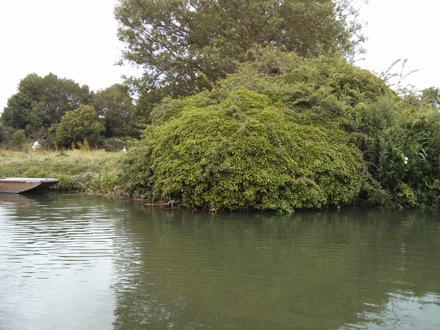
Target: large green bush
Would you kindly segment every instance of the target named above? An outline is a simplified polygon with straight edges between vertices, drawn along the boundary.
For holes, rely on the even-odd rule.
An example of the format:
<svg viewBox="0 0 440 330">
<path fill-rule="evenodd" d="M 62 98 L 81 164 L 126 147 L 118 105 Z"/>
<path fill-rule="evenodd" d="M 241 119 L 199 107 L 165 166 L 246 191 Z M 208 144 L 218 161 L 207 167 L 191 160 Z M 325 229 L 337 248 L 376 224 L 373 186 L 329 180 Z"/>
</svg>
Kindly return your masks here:
<svg viewBox="0 0 440 330">
<path fill-rule="evenodd" d="M 210 92 L 205 92 L 186 99 L 165 100 L 151 112 L 151 125 L 129 159 L 122 183 L 130 193 L 138 193 L 153 198 L 172 201 L 185 206 L 215 209 L 233 209 L 248 208 L 285 210 L 336 204 L 353 201 L 367 205 L 439 208 L 440 202 L 440 113 L 432 101 L 436 96 L 414 93 L 404 94 L 394 92 L 380 79 L 370 72 L 356 67 L 337 57 L 302 58 L 292 53 L 257 49 L 249 53 L 249 62 L 242 64 L 237 72 L 223 80 Z"/>
<path fill-rule="evenodd" d="M 189 207 L 199 207 L 211 209 L 256 209 L 290 211 L 296 208 L 316 207 L 351 202 L 357 195 L 360 188 L 363 168 L 361 155 L 358 149 L 350 144 L 346 134 L 338 128 L 319 125 L 304 125 L 297 122 L 289 109 L 280 103 L 274 103 L 266 96 L 244 89 L 229 93 L 213 105 L 213 98 L 203 94 L 182 100 L 168 100 L 161 105 L 171 117 L 149 128 L 136 149 L 131 153 L 126 174 L 127 185 L 134 192 Z"/>
</svg>

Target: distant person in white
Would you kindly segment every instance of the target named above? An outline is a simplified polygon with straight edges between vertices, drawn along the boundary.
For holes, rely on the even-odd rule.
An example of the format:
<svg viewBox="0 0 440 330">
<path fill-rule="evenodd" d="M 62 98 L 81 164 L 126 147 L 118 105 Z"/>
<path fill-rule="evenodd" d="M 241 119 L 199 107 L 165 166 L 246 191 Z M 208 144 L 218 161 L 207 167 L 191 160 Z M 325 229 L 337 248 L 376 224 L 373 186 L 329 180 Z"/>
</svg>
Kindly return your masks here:
<svg viewBox="0 0 440 330">
<path fill-rule="evenodd" d="M 38 140 L 36 140 L 33 144 L 32 149 L 35 150 L 36 150 L 41 147 L 41 146 Z"/>
</svg>

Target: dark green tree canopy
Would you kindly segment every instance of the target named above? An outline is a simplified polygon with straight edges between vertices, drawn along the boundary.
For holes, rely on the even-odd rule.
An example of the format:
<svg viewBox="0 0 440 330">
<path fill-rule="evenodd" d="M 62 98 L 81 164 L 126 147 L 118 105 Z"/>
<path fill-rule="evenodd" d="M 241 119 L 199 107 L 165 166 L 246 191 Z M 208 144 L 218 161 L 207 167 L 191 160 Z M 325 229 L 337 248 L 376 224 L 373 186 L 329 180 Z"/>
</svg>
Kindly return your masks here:
<svg viewBox="0 0 440 330">
<path fill-rule="evenodd" d="M 143 70 L 142 82 L 148 91 L 164 88 L 167 95 L 189 95 L 206 88 L 210 89 L 215 81 L 234 71 L 239 63 L 245 61 L 247 52 L 253 45 L 270 46 L 286 51 L 293 51 L 303 57 L 313 57 L 323 54 L 337 53 L 346 56 L 354 54 L 362 38 L 359 33 L 361 27 L 349 18 L 356 12 L 349 0 L 251 0 L 120 0 L 115 9 L 115 15 L 120 24 L 117 36 L 127 45 L 123 56 L 124 60 L 137 65 Z"/>
<path fill-rule="evenodd" d="M 40 129 L 48 129 L 51 125 L 60 123 L 61 118 L 67 111 L 75 109 L 81 104 L 86 104 L 90 102 L 90 93 L 89 88 L 85 85 L 81 86 L 69 79 L 62 79 L 53 74 L 49 74 L 45 77 L 41 77 L 36 74 L 30 74 L 20 81 L 17 93 L 10 97 L 6 106 L 2 114 L 2 118 L 4 125 L 16 129 L 25 129 L 29 134 Z"/>
<path fill-rule="evenodd" d="M 13 133 L 18 130 L 23 130 L 27 138 L 42 140 L 47 147 L 55 147 L 55 132 L 63 116 L 68 112 L 78 108 L 82 105 L 90 105 L 95 108 L 105 127 L 105 131 L 101 132 L 106 141 L 105 147 L 111 147 L 118 138 L 133 137 L 139 136 L 139 128 L 133 129 L 136 125 L 134 115 L 135 107 L 128 87 L 118 84 L 97 92 L 90 91 L 86 85 L 81 86 L 72 80 L 59 78 L 52 73 L 42 78 L 36 74 L 29 74 L 19 82 L 18 92 L 11 96 L 0 118 L 2 125 L 0 141 L 10 147 L 19 147 L 13 138 Z"/>
<path fill-rule="evenodd" d="M 133 122 L 132 122 L 134 107 L 133 101 L 129 94 L 129 87 L 118 84 L 114 85 L 101 91 L 96 92 L 93 96 L 91 104 L 99 114 L 100 118 L 104 121 L 105 129 L 104 135 L 106 138 L 113 137 L 120 137 L 131 136 L 134 134 L 133 130 Z"/>
</svg>

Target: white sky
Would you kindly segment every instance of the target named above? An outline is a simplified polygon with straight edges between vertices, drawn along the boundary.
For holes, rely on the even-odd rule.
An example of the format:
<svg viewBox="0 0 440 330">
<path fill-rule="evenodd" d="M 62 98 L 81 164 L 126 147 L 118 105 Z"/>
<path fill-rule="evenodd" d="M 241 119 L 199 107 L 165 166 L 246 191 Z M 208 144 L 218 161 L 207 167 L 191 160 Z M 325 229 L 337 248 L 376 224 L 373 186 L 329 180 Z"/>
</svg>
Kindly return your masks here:
<svg viewBox="0 0 440 330">
<path fill-rule="evenodd" d="M 118 0 L 0 0 L 0 113 L 6 105 L 8 98 L 16 93 L 20 80 L 30 73 L 35 73 L 42 77 L 52 72 L 59 77 L 71 79 L 81 85 L 85 84 L 95 91 L 106 88 L 116 83 L 122 82 L 121 75 L 134 73 L 133 68 L 114 66 L 115 62 L 119 60 L 122 46 L 116 38 L 117 23 L 112 12 Z M 364 31 L 369 39 L 366 45 L 367 54 L 363 56 L 365 60 L 359 61 L 355 64 L 378 73 L 384 71 L 397 59 L 407 59 L 405 71 L 420 70 L 408 77 L 404 82 L 421 89 L 433 86 L 440 87 L 440 71 L 437 34 L 440 30 L 440 22 L 437 18 L 440 8 L 440 0 L 370 0 L 368 4 L 363 6 L 362 17 L 369 25 Z"/>
<path fill-rule="evenodd" d="M 386 71 L 394 61 L 399 59 L 407 61 L 403 72 L 407 74 L 414 70 L 418 71 L 412 73 L 403 81 L 404 85 L 412 85 L 418 90 L 430 87 L 440 87 L 440 50 L 438 44 L 438 34 L 440 30 L 440 21 L 438 17 L 440 10 L 440 0 L 369 0 L 368 4 L 363 6 L 362 12 L 362 19 L 368 22 L 368 26 L 364 30 L 368 40 L 365 46 L 367 53 L 363 56 L 366 60 L 357 62 L 356 64 L 377 73 Z M 399 73 L 401 66 L 397 64 L 395 72 Z"/>
<path fill-rule="evenodd" d="M 121 75 L 125 73 L 130 73 L 129 69 L 113 65 L 119 60 L 122 47 L 116 36 L 117 30 L 117 23 L 112 12 L 118 0 L 0 0 L 0 112 L 5 106 L 9 97 L 16 93 L 19 82 L 30 73 L 35 73 L 42 77 L 52 72 L 60 78 L 70 79 L 81 85 L 88 85 L 90 89 L 95 91 L 109 87 L 114 84 L 122 82 Z"/>
</svg>

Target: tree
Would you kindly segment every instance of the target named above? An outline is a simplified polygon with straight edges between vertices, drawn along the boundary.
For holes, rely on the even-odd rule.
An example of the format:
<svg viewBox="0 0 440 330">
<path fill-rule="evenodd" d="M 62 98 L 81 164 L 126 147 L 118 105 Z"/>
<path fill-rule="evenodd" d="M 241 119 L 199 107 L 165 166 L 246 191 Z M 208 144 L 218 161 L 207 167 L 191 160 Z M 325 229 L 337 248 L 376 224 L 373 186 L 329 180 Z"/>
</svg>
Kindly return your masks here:
<svg viewBox="0 0 440 330">
<path fill-rule="evenodd" d="M 430 105 L 440 111 L 440 88 L 432 87 L 425 89 L 422 91 L 421 100 L 428 103 Z"/>
<path fill-rule="evenodd" d="M 116 137 L 124 137 L 135 136 L 138 130 L 134 131 L 132 119 L 134 108 L 133 101 L 129 94 L 128 87 L 118 84 L 114 85 L 101 91 L 96 92 L 93 96 L 91 104 L 98 113 L 100 117 L 104 122 L 105 130 L 103 134 L 105 138 Z"/>
<path fill-rule="evenodd" d="M 143 69 L 144 76 L 137 81 L 137 88 L 149 92 L 162 91 L 162 95 L 190 95 L 198 91 L 212 88 L 212 83 L 234 71 L 239 63 L 246 61 L 248 50 L 255 45 L 270 46 L 286 51 L 293 51 L 303 57 L 315 57 L 322 54 L 338 53 L 348 57 L 358 51 L 358 47 L 363 38 L 360 34 L 360 25 L 350 18 L 357 14 L 349 0 L 287 0 L 283 1 L 275 0 L 171 0 L 167 1 L 149 0 L 120 0 L 115 9 L 115 15 L 120 25 L 118 32 L 119 39 L 127 45 L 122 59 Z"/>
<path fill-rule="evenodd" d="M 104 132 L 105 128 L 96 111 L 92 106 L 86 105 L 82 105 L 76 109 L 68 112 L 62 117 L 61 121 L 56 130 L 56 134 L 55 139 L 58 146 L 69 147 L 74 143 L 81 142 L 87 140 L 89 144 L 98 145 L 102 133 Z"/>
<path fill-rule="evenodd" d="M 40 100 L 44 90 L 41 77 L 36 74 L 30 74 L 20 81 L 18 88 L 18 92 L 10 97 L 8 100 L 7 105 L 4 109 L 1 116 L 4 125 L 16 129 L 25 129 L 29 122 L 29 118 L 32 107 L 32 103 Z"/>
<path fill-rule="evenodd" d="M 36 74 L 30 74 L 20 81 L 17 93 L 10 97 L 6 106 L 2 114 L 2 118 L 4 125 L 16 129 L 25 129 L 29 136 L 40 129 L 46 130 L 53 125 L 58 124 L 65 113 L 76 108 L 81 104 L 88 104 L 90 101 L 90 95 L 89 88 L 85 85 L 81 86 L 69 79 L 61 79 L 52 73 L 42 78 Z"/>
</svg>

